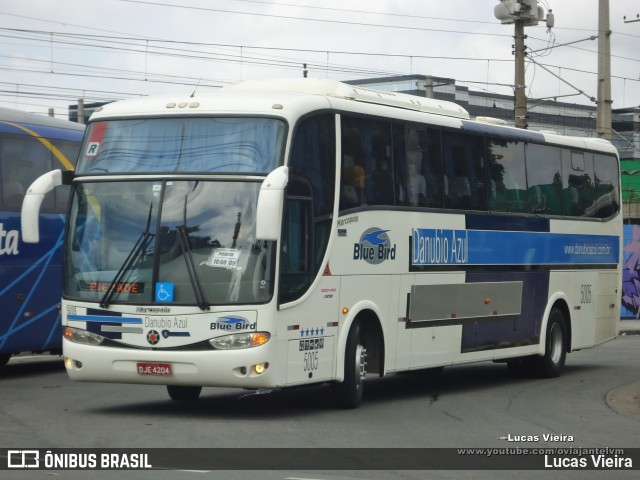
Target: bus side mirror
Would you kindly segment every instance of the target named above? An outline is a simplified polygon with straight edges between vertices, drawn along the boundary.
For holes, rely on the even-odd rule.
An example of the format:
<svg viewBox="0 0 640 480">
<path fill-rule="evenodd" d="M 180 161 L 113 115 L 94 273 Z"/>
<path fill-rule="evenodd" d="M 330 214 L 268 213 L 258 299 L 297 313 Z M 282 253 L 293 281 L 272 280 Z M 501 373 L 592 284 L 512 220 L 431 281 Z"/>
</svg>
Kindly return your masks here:
<svg viewBox="0 0 640 480">
<path fill-rule="evenodd" d="M 278 240 L 281 232 L 282 214 L 285 191 L 288 181 L 288 167 L 282 166 L 274 170 L 266 177 L 261 186 L 258 199 L 256 218 L 256 238 L 259 240 Z"/>
<path fill-rule="evenodd" d="M 22 204 L 21 213 L 21 220 L 22 240 L 26 243 L 39 243 L 39 224 L 38 222 L 41 204 L 46 194 L 52 190 L 57 186 L 64 184 L 70 184 L 73 173 L 72 171 L 62 171 L 58 169 L 46 173 L 37 178 L 30 186 L 26 193 Z"/>
</svg>

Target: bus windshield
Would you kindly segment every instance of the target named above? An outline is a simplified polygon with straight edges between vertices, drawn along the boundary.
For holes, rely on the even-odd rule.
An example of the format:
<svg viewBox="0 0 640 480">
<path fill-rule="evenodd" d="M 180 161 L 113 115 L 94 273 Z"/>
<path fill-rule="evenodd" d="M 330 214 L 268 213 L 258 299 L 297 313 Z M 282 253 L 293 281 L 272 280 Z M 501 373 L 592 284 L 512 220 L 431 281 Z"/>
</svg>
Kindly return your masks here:
<svg viewBox="0 0 640 480">
<path fill-rule="evenodd" d="M 184 118 L 155 118 L 99 121 L 89 125 L 75 174 L 190 172 L 196 173 L 268 173 L 277 167 L 282 160 L 285 130 L 284 121 L 268 118 L 214 118 L 196 117 Z"/>
<path fill-rule="evenodd" d="M 87 301 L 98 301 L 105 308 L 111 303 L 126 304 L 196 305 L 205 310 L 212 305 L 264 303 L 271 299 L 273 282 L 272 261 L 273 249 L 272 242 L 258 241 L 255 236 L 255 209 L 261 183 L 257 181 L 235 182 L 216 180 L 148 180 L 141 181 L 107 182 L 84 182 L 75 184 L 70 211 L 64 289 L 65 297 Z"/>
</svg>

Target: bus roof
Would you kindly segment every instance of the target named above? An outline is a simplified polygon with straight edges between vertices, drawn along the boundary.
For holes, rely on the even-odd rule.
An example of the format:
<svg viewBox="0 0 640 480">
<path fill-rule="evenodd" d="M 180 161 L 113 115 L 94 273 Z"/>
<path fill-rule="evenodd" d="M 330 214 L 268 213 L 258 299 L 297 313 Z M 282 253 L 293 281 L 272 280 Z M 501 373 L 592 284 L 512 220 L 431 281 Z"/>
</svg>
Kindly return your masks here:
<svg viewBox="0 0 640 480">
<path fill-rule="evenodd" d="M 46 138 L 53 139 L 75 141 L 81 140 L 85 125 L 42 115 L 11 109 L 0 107 L 0 133 L 6 133 L 16 135 L 31 135 L 35 134 Z"/>
<path fill-rule="evenodd" d="M 350 85 L 333 80 L 315 79 L 286 79 L 278 79 L 247 81 L 228 86 L 215 93 L 194 97 L 149 97 L 112 103 L 96 110 L 90 120 L 111 117 L 175 114 L 190 114 L 219 112 L 232 113 L 272 113 L 280 108 L 276 106 L 286 100 L 298 99 L 298 103 L 305 102 L 306 107 L 321 108 L 331 108 L 331 99 L 337 99 L 386 106 L 462 119 L 470 119 L 467 111 L 454 103 L 399 93 L 378 91 Z"/>
<path fill-rule="evenodd" d="M 82 124 L 81 124 L 51 117 L 41 114 L 37 114 L 8 108 L 0 107 L 0 120 L 9 122 L 59 128 L 63 128 L 81 131 L 86 127 Z"/>
<path fill-rule="evenodd" d="M 270 115 L 293 118 L 298 114 L 304 114 L 311 110 L 335 108 L 364 112 L 367 104 L 377 107 L 391 107 L 408 113 L 399 116 L 411 116 L 417 120 L 420 112 L 438 116 L 443 120 L 430 119 L 441 125 L 447 125 L 471 132 L 494 135 L 524 141 L 549 142 L 578 148 L 618 153 L 611 143 L 602 139 L 566 136 L 520 129 L 510 126 L 499 125 L 492 122 L 471 120 L 468 112 L 455 103 L 400 93 L 379 91 L 352 85 L 329 79 L 295 78 L 280 78 L 264 80 L 250 80 L 227 86 L 214 93 L 197 96 L 149 97 L 116 102 L 98 108 L 91 117 L 91 121 L 109 118 L 121 118 L 146 116 L 226 114 L 237 115 L 247 114 Z M 387 110 L 390 117 L 396 116 Z"/>
<path fill-rule="evenodd" d="M 470 119 L 469 113 L 463 107 L 451 102 L 395 92 L 380 91 L 352 85 L 329 79 L 273 79 L 267 80 L 246 81 L 227 87 L 223 90 L 238 91 L 270 92 L 285 91 L 325 96 L 361 102 L 388 106 L 465 119 Z"/>
</svg>

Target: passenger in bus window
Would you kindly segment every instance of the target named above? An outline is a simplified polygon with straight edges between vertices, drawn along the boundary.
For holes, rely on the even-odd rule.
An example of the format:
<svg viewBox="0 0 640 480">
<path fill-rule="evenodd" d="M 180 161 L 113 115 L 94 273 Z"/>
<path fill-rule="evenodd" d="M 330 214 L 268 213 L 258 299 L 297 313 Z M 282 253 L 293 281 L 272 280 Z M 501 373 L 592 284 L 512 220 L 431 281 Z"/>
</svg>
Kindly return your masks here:
<svg viewBox="0 0 640 480">
<path fill-rule="evenodd" d="M 454 163 L 454 170 L 456 175 L 455 180 L 455 195 L 457 198 L 459 208 L 470 208 L 471 204 L 471 186 L 469 178 L 463 164 L 459 161 Z"/>
<path fill-rule="evenodd" d="M 363 167 L 355 162 L 354 156 L 344 155 L 343 160 L 343 172 L 341 196 L 341 208 L 348 208 L 365 205 L 367 204 L 365 196 L 365 171 Z"/>
<path fill-rule="evenodd" d="M 546 195 L 543 194 L 540 185 L 533 185 L 529 190 L 529 207 L 531 213 L 545 213 L 547 210 L 547 202 Z"/>
<path fill-rule="evenodd" d="M 408 193 L 408 203 L 412 206 L 426 206 L 427 190 L 426 178 L 422 175 L 422 164 L 423 150 L 420 145 L 418 130 L 412 129 L 408 129 L 407 136 L 407 155 L 406 153 L 408 179 L 407 183 Z"/>
</svg>

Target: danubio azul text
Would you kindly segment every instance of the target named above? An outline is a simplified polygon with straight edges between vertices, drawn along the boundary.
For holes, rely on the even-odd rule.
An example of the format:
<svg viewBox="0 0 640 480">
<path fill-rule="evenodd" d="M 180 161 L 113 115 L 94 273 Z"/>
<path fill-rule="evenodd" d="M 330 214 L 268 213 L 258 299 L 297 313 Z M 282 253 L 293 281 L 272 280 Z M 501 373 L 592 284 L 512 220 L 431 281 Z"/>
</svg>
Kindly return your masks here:
<svg viewBox="0 0 640 480">
<path fill-rule="evenodd" d="M 464 230 L 424 229 L 413 229 L 412 236 L 412 265 L 432 265 L 455 264 L 467 264 L 469 261 L 469 241 L 468 232 Z"/>
</svg>

